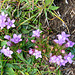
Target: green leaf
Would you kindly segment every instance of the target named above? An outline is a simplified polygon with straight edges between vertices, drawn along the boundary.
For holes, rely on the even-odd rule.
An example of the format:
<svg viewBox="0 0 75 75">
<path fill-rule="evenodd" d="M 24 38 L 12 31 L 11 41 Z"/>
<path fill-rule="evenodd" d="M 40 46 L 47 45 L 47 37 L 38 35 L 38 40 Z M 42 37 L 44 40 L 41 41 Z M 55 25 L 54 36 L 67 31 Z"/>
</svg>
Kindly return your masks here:
<svg viewBox="0 0 75 75">
<path fill-rule="evenodd" d="M 56 10 L 60 7 L 53 6 L 50 6 L 49 9 L 52 10 Z"/>
<path fill-rule="evenodd" d="M 25 75 L 29 75 L 28 72 L 25 72 Z"/>
<path fill-rule="evenodd" d="M 27 72 L 28 72 L 32 69 L 31 68 L 29 65 L 27 68 Z"/>
<path fill-rule="evenodd" d="M 26 29 L 24 28 L 21 30 L 23 34 L 26 34 L 30 32 Z"/>
<path fill-rule="evenodd" d="M 6 73 L 9 75 L 17 75 L 17 74 L 13 69 L 8 67 L 6 70 Z"/>
<path fill-rule="evenodd" d="M 1 41 L 1 46 L 3 46 L 7 44 L 7 41 Z"/>
<path fill-rule="evenodd" d="M 47 6 L 51 3 L 52 0 L 45 0 L 46 7 Z"/>
</svg>

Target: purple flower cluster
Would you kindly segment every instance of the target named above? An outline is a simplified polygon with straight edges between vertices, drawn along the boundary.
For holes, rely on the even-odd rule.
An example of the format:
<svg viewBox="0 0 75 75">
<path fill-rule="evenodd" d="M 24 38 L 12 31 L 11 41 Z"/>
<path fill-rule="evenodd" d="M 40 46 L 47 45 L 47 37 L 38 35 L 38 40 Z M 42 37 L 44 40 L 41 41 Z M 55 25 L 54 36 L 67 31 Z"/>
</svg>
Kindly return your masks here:
<svg viewBox="0 0 75 75">
<path fill-rule="evenodd" d="M 55 42 L 61 46 L 62 44 L 66 43 L 65 46 L 68 47 L 73 47 L 73 46 L 75 43 L 69 40 L 68 37 L 71 35 L 69 35 L 64 32 L 62 32 L 62 33 L 57 35 L 58 39 L 59 40 L 55 39 L 54 42 Z M 67 40 L 67 44 L 66 42 Z"/>
<path fill-rule="evenodd" d="M 13 51 L 10 50 L 8 46 L 5 50 L 5 44 L 1 50 L 1 54 L 2 53 L 6 56 L 10 58 L 12 58 L 11 54 L 13 54 Z"/>
<path fill-rule="evenodd" d="M 57 56 L 55 55 L 50 57 L 49 63 L 50 62 L 55 63 L 61 66 L 63 65 L 64 67 L 65 65 L 68 61 L 71 65 L 72 61 L 72 58 L 75 56 L 70 53 L 69 54 L 64 56 L 64 60 L 61 55 Z"/>
<path fill-rule="evenodd" d="M 37 49 L 31 49 L 30 47 L 29 54 L 30 54 L 35 56 L 37 60 L 37 58 L 42 58 L 41 51 L 35 50 Z"/>
<path fill-rule="evenodd" d="M 12 38 L 8 35 L 5 35 L 4 38 L 8 40 L 9 40 L 7 43 L 8 46 L 12 46 L 13 44 L 9 41 L 11 41 L 15 43 L 16 44 L 20 42 L 21 40 L 22 42 L 21 35 L 20 33 L 19 35 L 13 34 L 13 38 L 11 39 Z"/>
<path fill-rule="evenodd" d="M 14 19 L 12 20 L 11 21 L 9 17 L 8 16 L 7 18 L 8 14 L 4 14 L 4 12 L 2 12 L 0 16 L 0 28 L 3 29 L 6 25 L 8 30 L 10 27 L 15 27 L 14 22 L 16 21 Z"/>
<path fill-rule="evenodd" d="M 43 32 L 38 29 L 34 31 L 33 32 L 32 38 L 33 37 L 40 37 L 40 33 Z"/>
</svg>

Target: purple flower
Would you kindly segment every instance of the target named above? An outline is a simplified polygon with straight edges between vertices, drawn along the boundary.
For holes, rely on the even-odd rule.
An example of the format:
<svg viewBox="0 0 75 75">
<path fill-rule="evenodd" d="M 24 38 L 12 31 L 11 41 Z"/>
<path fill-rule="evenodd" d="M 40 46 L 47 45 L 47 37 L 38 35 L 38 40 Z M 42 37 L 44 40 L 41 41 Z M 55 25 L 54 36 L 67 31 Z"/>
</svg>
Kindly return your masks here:
<svg viewBox="0 0 75 75">
<path fill-rule="evenodd" d="M 70 35 L 65 33 L 64 30 L 62 33 L 57 35 L 58 39 L 61 40 L 59 39 L 67 40 L 68 42 L 68 38 L 66 38 L 70 36 Z"/>
<path fill-rule="evenodd" d="M 6 25 L 4 21 L 0 20 L 0 28 L 3 29 Z"/>
<path fill-rule="evenodd" d="M 21 40 L 22 42 L 21 35 L 20 33 L 19 35 L 13 34 L 13 38 L 10 40 L 15 43 L 15 44 L 20 42 Z"/>
<path fill-rule="evenodd" d="M 5 44 L 1 50 L 1 52 L 2 54 L 5 50 Z"/>
<path fill-rule="evenodd" d="M 40 37 L 40 33 L 43 32 L 38 30 L 40 29 L 33 31 L 33 33 L 32 37 Z"/>
<path fill-rule="evenodd" d="M 62 59 L 62 56 L 60 54 L 58 57 L 57 55 L 56 62 L 59 66 Z"/>
<path fill-rule="evenodd" d="M 13 45 L 9 40 L 7 43 L 8 46 L 12 46 Z"/>
<path fill-rule="evenodd" d="M 56 61 L 56 57 L 57 59 L 56 55 L 52 56 L 51 55 L 49 62 L 55 63 Z"/>
<path fill-rule="evenodd" d="M 4 14 L 4 12 L 2 12 L 0 16 L 0 20 L 5 21 L 6 21 L 6 18 L 8 14 Z"/>
<path fill-rule="evenodd" d="M 16 51 L 18 54 L 21 53 L 22 50 L 20 49 L 19 49 Z"/>
<path fill-rule="evenodd" d="M 8 18 L 6 23 L 7 27 L 8 30 L 10 27 L 15 27 L 15 25 L 13 23 L 16 21 L 14 20 L 10 20 L 10 18 Z"/>
<path fill-rule="evenodd" d="M 73 46 L 75 43 L 71 41 L 69 41 L 64 45 L 67 47 L 73 47 Z"/>
<path fill-rule="evenodd" d="M 60 54 L 58 57 L 57 55 L 56 63 L 61 66 L 63 65 L 64 67 L 67 62 L 66 60 L 62 59 L 62 56 Z"/>
<path fill-rule="evenodd" d="M 29 53 L 30 54 L 32 54 L 33 56 L 34 51 L 35 50 L 30 48 Z"/>
<path fill-rule="evenodd" d="M 6 21 L 7 14 L 5 15 L 3 11 L 0 16 L 0 28 L 3 29 L 6 25 L 5 21 Z"/>
<path fill-rule="evenodd" d="M 6 50 L 5 48 L 5 44 L 3 47 L 3 49 L 1 49 L 1 53 L 2 53 L 6 56 L 10 58 L 12 58 L 11 54 L 13 54 L 13 51 L 10 50 L 8 46 Z"/>
<path fill-rule="evenodd" d="M 37 58 L 35 59 L 39 58 L 42 58 L 41 51 L 35 50 L 36 51 L 32 54 Z"/>
<path fill-rule="evenodd" d="M 66 40 L 69 41 L 69 39 L 67 37 L 71 36 L 69 35 L 64 32 L 62 32 L 62 33 L 57 35 L 58 39 L 59 40 L 56 39 L 53 41 L 60 45 L 64 44 L 66 41 Z"/>
<path fill-rule="evenodd" d="M 64 67 L 67 62 L 66 60 L 62 59 L 61 58 L 60 65 L 61 67 L 63 65 Z"/>
<path fill-rule="evenodd" d="M 71 54 L 71 51 L 68 55 L 64 56 L 64 58 L 67 62 L 72 63 L 72 58 L 75 56 Z"/>
<path fill-rule="evenodd" d="M 64 42 L 65 44 L 65 40 L 61 39 L 59 40 L 55 39 L 54 42 L 55 42 L 61 46 Z"/>
<path fill-rule="evenodd" d="M 8 40 L 12 39 L 11 38 L 9 35 L 5 35 L 4 38 Z"/>
</svg>

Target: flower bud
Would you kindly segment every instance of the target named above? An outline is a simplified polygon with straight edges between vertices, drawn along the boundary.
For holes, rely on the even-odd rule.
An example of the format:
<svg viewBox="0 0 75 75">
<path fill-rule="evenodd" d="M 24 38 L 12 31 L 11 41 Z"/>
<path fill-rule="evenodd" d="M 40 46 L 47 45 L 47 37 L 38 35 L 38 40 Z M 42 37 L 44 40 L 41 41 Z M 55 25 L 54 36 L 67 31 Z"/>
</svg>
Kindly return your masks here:
<svg viewBox="0 0 75 75">
<path fill-rule="evenodd" d="M 55 49 L 55 51 L 58 51 L 58 49 Z"/>
<path fill-rule="evenodd" d="M 35 48 L 38 48 L 38 46 L 35 46 Z"/>
<path fill-rule="evenodd" d="M 61 53 L 65 53 L 65 50 L 61 50 Z"/>
<path fill-rule="evenodd" d="M 44 49 L 44 44 L 43 47 Z"/>
<path fill-rule="evenodd" d="M 28 41 L 28 39 L 26 39 L 26 44 Z"/>
<path fill-rule="evenodd" d="M 44 34 L 42 38 L 43 38 L 44 40 L 45 36 Z"/>
<path fill-rule="evenodd" d="M 35 43 L 35 40 L 31 40 L 32 43 Z"/>
<path fill-rule="evenodd" d="M 46 51 L 44 48 L 43 50 L 44 54 Z"/>
</svg>

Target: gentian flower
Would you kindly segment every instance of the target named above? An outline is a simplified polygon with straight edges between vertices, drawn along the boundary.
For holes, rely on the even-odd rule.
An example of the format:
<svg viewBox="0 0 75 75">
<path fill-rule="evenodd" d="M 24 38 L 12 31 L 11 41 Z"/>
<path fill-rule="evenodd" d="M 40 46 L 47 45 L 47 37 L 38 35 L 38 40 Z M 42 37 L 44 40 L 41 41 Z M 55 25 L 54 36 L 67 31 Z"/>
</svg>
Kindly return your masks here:
<svg viewBox="0 0 75 75">
<path fill-rule="evenodd" d="M 32 38 L 33 37 L 40 37 L 40 33 L 43 31 L 40 31 L 39 29 L 34 31 L 33 32 Z"/>
<path fill-rule="evenodd" d="M 51 55 L 49 62 L 55 63 L 56 61 L 56 57 L 57 59 L 56 55 L 52 56 Z"/>
<path fill-rule="evenodd" d="M 21 35 L 20 33 L 19 35 L 13 34 L 13 38 L 10 40 L 15 43 L 15 44 L 20 42 L 21 40 L 22 42 Z"/>
<path fill-rule="evenodd" d="M 67 40 L 68 42 L 68 38 L 66 38 L 70 36 L 70 35 L 65 33 L 64 30 L 62 33 L 57 35 L 58 39 L 61 40 L 59 39 Z"/>
<path fill-rule="evenodd" d="M 18 54 L 21 53 L 22 50 L 20 49 L 19 49 L 16 51 Z"/>
<path fill-rule="evenodd" d="M 9 35 L 5 35 L 4 38 L 8 40 L 12 39 L 11 38 Z"/>
<path fill-rule="evenodd" d="M 55 42 L 61 46 L 64 42 L 65 44 L 65 40 L 61 39 L 59 40 L 55 39 L 54 42 Z"/>
<path fill-rule="evenodd" d="M 62 59 L 62 56 L 60 54 L 58 57 L 57 55 L 56 62 L 59 66 Z"/>
<path fill-rule="evenodd" d="M 0 28 L 3 29 L 6 25 L 5 20 L 6 22 L 6 18 L 8 14 L 5 15 L 3 11 L 0 16 Z"/>
<path fill-rule="evenodd" d="M 67 62 L 66 60 L 62 59 L 62 56 L 60 54 L 58 57 L 57 55 L 56 62 L 57 64 L 61 66 L 62 64 L 64 67 Z"/>
<path fill-rule="evenodd" d="M 8 18 L 6 23 L 7 27 L 8 30 L 10 27 L 15 27 L 15 25 L 13 23 L 16 21 L 14 20 L 10 20 L 10 18 Z"/>
<path fill-rule="evenodd" d="M 66 60 L 62 59 L 61 58 L 60 65 L 61 67 L 63 65 L 64 67 L 67 62 Z"/>
<path fill-rule="evenodd" d="M 69 41 L 64 45 L 67 47 L 73 47 L 73 46 L 75 43 L 71 41 Z"/>
<path fill-rule="evenodd" d="M 6 56 L 10 58 L 12 58 L 11 54 L 13 54 L 13 51 L 10 50 L 8 46 L 6 50 L 5 48 L 5 44 L 3 47 L 3 49 L 1 49 L 1 53 L 2 53 Z"/>
<path fill-rule="evenodd" d="M 0 20 L 0 28 L 3 29 L 6 25 L 4 21 Z"/>
<path fill-rule="evenodd" d="M 60 46 L 66 42 L 66 40 L 69 41 L 68 37 L 71 35 L 69 35 L 64 32 L 62 32 L 62 33 L 57 35 L 58 39 L 59 40 L 55 39 L 54 42 L 55 42 L 60 45 Z"/>
<path fill-rule="evenodd" d="M 42 58 L 41 51 L 35 50 L 36 51 L 32 54 L 37 58 L 35 59 L 39 58 Z"/>
<path fill-rule="evenodd" d="M 6 21 L 6 16 L 7 18 L 8 14 L 4 14 L 4 12 L 2 12 L 0 16 L 0 20 L 5 21 Z"/>
<path fill-rule="evenodd" d="M 71 64 L 72 62 L 72 58 L 75 56 L 71 54 L 71 51 L 68 55 L 64 56 L 64 59 Z"/>
</svg>

